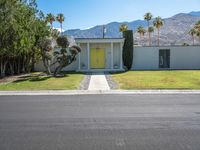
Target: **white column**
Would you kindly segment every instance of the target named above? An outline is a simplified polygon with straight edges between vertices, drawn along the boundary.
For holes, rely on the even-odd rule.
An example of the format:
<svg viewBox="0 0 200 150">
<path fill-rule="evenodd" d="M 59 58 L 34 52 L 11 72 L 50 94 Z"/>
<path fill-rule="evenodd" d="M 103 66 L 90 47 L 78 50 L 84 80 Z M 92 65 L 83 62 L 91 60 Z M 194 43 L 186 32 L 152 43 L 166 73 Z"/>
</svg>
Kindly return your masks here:
<svg viewBox="0 0 200 150">
<path fill-rule="evenodd" d="M 78 55 L 78 69 L 80 72 L 81 68 L 81 54 L 82 50 Z M 80 47 L 80 43 L 78 43 L 79 48 Z"/>
<path fill-rule="evenodd" d="M 88 70 L 90 70 L 90 45 L 91 44 L 87 43 L 87 47 L 88 59 Z"/>
<path fill-rule="evenodd" d="M 113 69 L 113 43 L 111 41 L 111 69 Z"/>
<path fill-rule="evenodd" d="M 123 69 L 123 43 L 121 41 L 120 46 L 120 69 Z"/>
</svg>

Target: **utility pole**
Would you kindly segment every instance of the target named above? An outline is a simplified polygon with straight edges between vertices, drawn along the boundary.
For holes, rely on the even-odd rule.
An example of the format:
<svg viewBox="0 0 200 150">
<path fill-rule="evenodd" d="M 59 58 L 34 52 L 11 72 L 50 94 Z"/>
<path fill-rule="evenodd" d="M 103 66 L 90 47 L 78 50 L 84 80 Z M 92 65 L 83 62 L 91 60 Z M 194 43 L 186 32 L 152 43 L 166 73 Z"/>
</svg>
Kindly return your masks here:
<svg viewBox="0 0 200 150">
<path fill-rule="evenodd" d="M 103 40 L 105 38 L 106 28 L 104 24 L 103 27 Z"/>
</svg>

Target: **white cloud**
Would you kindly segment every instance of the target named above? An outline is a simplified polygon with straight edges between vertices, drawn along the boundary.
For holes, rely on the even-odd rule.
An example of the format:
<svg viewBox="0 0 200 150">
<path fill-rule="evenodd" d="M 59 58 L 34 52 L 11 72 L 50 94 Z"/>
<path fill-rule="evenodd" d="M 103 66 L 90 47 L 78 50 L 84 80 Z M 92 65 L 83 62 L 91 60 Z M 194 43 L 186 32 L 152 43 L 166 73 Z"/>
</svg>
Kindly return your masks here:
<svg viewBox="0 0 200 150">
<path fill-rule="evenodd" d="M 53 27 L 53 29 L 57 29 L 60 33 L 61 32 L 61 28 L 57 28 Z M 62 32 L 65 32 L 64 28 L 63 30 L 62 28 Z"/>
</svg>

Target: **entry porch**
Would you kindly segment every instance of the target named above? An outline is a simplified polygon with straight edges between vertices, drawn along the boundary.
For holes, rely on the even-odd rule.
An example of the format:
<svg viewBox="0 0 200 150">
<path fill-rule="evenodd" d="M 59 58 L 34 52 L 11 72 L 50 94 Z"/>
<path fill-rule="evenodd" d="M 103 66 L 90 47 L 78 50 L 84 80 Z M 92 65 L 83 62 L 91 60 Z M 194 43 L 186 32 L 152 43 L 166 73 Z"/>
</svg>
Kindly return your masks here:
<svg viewBox="0 0 200 150">
<path fill-rule="evenodd" d="M 124 40 L 123 38 L 119 38 L 97 39 L 92 38 L 90 39 L 78 38 L 80 39 L 76 39 L 76 43 L 82 48 L 82 50 L 78 57 L 78 67 L 77 71 L 85 72 L 96 71 L 123 71 L 123 65 L 122 52 L 123 48 Z"/>
</svg>

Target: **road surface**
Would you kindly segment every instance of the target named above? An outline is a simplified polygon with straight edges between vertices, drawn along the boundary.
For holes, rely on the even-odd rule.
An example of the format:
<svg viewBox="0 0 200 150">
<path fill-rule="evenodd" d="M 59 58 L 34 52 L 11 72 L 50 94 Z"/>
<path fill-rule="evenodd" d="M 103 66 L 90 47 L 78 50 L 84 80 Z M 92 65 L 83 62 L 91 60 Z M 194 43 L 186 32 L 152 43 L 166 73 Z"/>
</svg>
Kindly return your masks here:
<svg viewBox="0 0 200 150">
<path fill-rule="evenodd" d="M 58 96 L 0 96 L 0 150 L 200 150 L 200 95 L 193 95 L 90 95 Z"/>
</svg>

